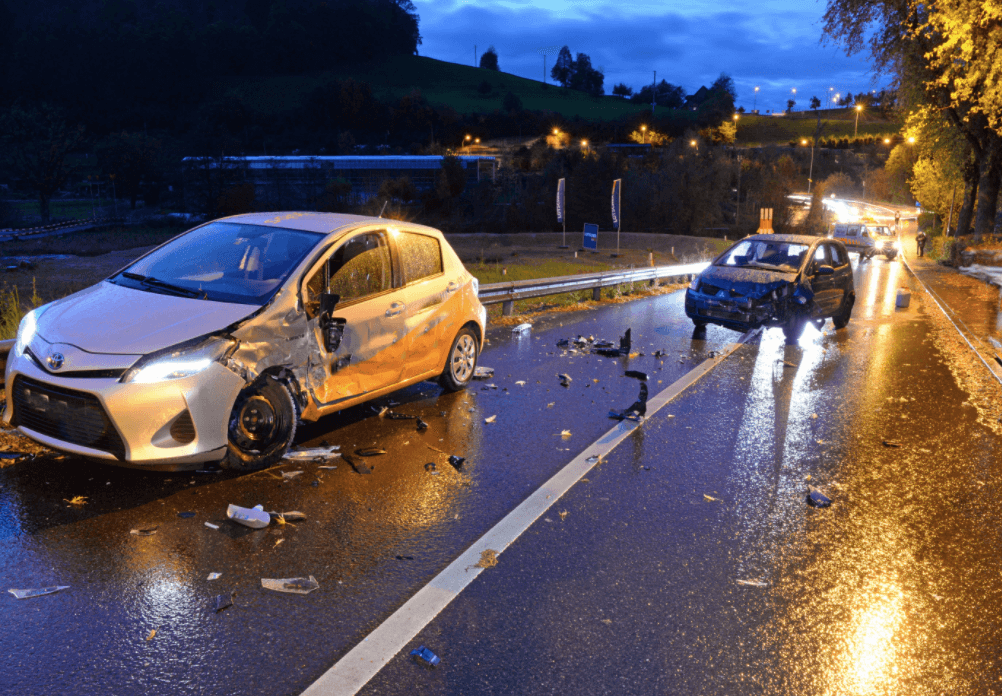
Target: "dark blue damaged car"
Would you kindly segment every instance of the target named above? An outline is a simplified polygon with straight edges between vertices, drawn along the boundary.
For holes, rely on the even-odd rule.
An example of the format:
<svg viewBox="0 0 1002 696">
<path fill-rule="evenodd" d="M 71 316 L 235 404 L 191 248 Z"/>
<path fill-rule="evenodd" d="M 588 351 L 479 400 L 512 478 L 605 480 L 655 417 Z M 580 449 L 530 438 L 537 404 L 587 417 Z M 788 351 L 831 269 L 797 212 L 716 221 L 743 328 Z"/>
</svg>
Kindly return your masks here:
<svg viewBox="0 0 1002 696">
<path fill-rule="evenodd" d="M 789 340 L 799 338 L 806 324 L 812 321 L 819 329 L 827 318 L 831 318 L 836 328 L 844 328 L 849 322 L 855 298 L 852 269 L 845 246 L 837 240 L 797 235 L 761 234 L 745 238 L 720 255 L 690 284 L 685 297 L 685 314 L 700 328 L 711 323 L 742 332 L 752 328 L 773 326 L 782 327 Z"/>
</svg>

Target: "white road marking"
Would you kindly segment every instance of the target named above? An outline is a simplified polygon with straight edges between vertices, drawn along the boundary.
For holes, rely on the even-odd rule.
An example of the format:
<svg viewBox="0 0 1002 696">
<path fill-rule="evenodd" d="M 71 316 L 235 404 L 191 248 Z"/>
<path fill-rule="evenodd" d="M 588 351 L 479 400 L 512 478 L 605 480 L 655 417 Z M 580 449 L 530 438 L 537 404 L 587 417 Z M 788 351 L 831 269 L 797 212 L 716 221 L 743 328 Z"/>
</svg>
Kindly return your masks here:
<svg viewBox="0 0 1002 696">
<path fill-rule="evenodd" d="M 472 545 L 303 692 L 303 696 L 349 696 L 355 694 L 374 676 L 485 569 L 476 567 L 483 551 L 492 549 L 499 555 L 552 506 L 599 461 L 610 452 L 642 423 L 623 420 L 578 455 Z M 647 415 L 648 419 L 696 382 L 757 334 L 759 330 L 751 330 L 647 401 Z"/>
</svg>

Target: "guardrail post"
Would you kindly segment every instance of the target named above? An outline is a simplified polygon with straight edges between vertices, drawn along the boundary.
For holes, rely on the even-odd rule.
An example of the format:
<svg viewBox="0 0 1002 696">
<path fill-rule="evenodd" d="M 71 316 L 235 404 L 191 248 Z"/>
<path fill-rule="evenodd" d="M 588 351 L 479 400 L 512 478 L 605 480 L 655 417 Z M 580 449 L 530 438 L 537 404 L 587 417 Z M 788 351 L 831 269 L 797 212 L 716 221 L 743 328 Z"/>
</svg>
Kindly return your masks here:
<svg viewBox="0 0 1002 696">
<path fill-rule="evenodd" d="M 601 301 L 601 287 L 597 287 L 592 289 L 592 301 Z"/>
<path fill-rule="evenodd" d="M 502 303 L 502 316 L 512 316 L 514 312 L 514 300 L 507 300 Z"/>
</svg>

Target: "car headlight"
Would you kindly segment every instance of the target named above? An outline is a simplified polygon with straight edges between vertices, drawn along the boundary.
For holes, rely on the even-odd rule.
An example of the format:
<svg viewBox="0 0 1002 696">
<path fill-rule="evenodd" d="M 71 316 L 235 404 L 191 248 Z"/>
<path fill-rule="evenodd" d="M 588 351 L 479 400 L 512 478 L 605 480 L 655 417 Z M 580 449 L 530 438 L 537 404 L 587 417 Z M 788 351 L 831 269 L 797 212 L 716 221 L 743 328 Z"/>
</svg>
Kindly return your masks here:
<svg viewBox="0 0 1002 696">
<path fill-rule="evenodd" d="M 204 336 L 143 356 L 120 379 L 120 383 L 152 383 L 185 378 L 203 371 L 213 363 L 224 360 L 235 351 L 237 344 L 235 340 L 218 337 L 209 337 Z"/>
<path fill-rule="evenodd" d="M 31 310 L 25 315 L 20 322 L 16 337 L 14 349 L 15 356 L 21 356 L 36 334 L 37 330 L 37 323 L 38 319 L 48 306 L 48 305 Z"/>
<path fill-rule="evenodd" d="M 688 287 L 694 291 L 698 291 L 699 285 L 699 280 L 700 282 L 699 275 L 693 278 Z"/>
</svg>

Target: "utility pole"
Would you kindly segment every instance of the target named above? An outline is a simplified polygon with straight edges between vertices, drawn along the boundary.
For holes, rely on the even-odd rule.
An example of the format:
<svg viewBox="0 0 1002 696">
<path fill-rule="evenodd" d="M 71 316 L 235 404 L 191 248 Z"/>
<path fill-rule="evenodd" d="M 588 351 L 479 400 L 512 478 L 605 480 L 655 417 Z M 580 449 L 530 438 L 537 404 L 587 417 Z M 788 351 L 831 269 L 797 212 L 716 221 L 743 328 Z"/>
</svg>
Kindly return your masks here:
<svg viewBox="0 0 1002 696">
<path fill-rule="evenodd" d="M 474 48 L 474 60 L 473 67 L 477 67 L 477 45 L 475 45 Z"/>
<path fill-rule="evenodd" d="M 947 236 L 950 234 L 950 228 L 952 224 L 952 219 L 954 208 L 956 188 L 956 184 L 954 184 L 951 197 L 951 203 L 947 225 L 945 232 Z"/>
<path fill-rule="evenodd" d="M 654 117 L 656 102 L 656 70 L 653 71 L 652 96 L 652 120 Z"/>
<path fill-rule="evenodd" d="M 738 153 L 737 158 L 738 167 L 737 186 L 737 198 L 736 205 L 735 230 L 736 238 L 740 234 L 739 227 L 740 205 L 740 191 L 741 169 L 742 156 Z"/>
</svg>

